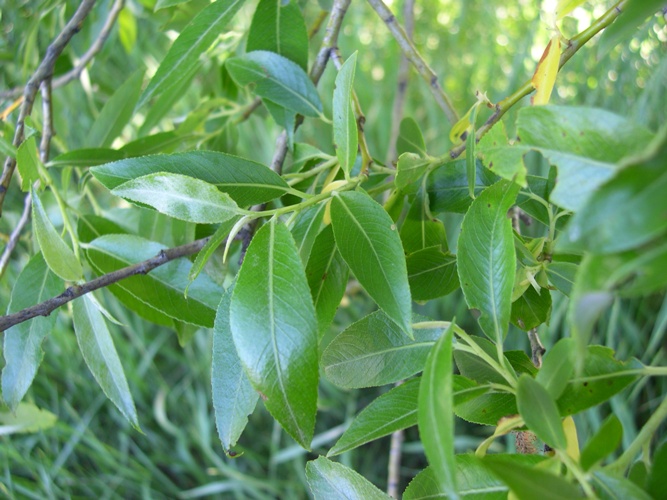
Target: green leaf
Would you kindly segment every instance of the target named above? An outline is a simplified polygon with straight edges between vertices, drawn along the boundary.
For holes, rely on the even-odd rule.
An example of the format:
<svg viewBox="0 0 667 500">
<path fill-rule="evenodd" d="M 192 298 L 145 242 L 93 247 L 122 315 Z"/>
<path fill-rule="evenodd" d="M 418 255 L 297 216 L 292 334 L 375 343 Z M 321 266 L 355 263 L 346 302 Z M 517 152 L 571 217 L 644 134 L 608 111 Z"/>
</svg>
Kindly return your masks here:
<svg viewBox="0 0 667 500">
<path fill-rule="evenodd" d="M 257 232 L 250 245 L 238 276 L 231 303 L 231 329 L 239 356 L 253 386 L 264 395 L 267 409 L 288 433 L 304 448 L 309 448 L 314 429 L 317 399 L 318 372 L 317 321 L 305 274 L 294 241 L 286 227 L 272 220 Z"/>
<path fill-rule="evenodd" d="M 261 97 L 305 116 L 317 117 L 322 115 L 322 105 L 316 88 L 303 69 L 297 64 L 284 57 L 272 52 L 264 51 L 254 51 L 238 57 L 233 57 L 226 60 L 225 66 L 236 83 L 241 86 L 254 85 L 253 92 Z"/>
<path fill-rule="evenodd" d="M 496 426 L 501 418 L 516 414 L 518 413 L 515 395 L 507 393 L 489 393 L 478 396 L 455 407 L 455 414 L 466 421 L 484 425 Z"/>
<path fill-rule="evenodd" d="M 647 490 L 654 498 L 658 498 L 666 492 L 667 484 L 667 478 L 664 473 L 667 468 L 667 442 L 663 441 L 656 450 L 653 456 L 653 461 L 650 476 L 649 474 L 647 485 Z"/>
<path fill-rule="evenodd" d="M 389 500 L 390 498 L 362 476 L 353 470 L 341 464 L 331 461 L 324 457 L 319 458 L 306 464 L 306 479 L 315 500 L 345 499 L 352 500 Z"/>
<path fill-rule="evenodd" d="M 550 283 L 553 285 L 566 296 L 570 296 L 577 271 L 579 267 L 577 264 L 566 262 L 562 262 L 554 261 L 547 266 L 546 270 Z"/>
<path fill-rule="evenodd" d="M 379 438 L 386 436 L 396 431 L 417 425 L 418 421 L 418 400 L 420 379 L 413 379 L 392 389 L 388 392 L 380 396 L 362 410 L 328 453 L 328 457 L 334 456 L 353 449 Z"/>
<path fill-rule="evenodd" d="M 121 134 L 124 127 L 130 120 L 133 114 L 135 106 L 139 98 L 144 74 L 143 68 L 134 73 L 116 90 L 103 107 L 88 133 L 85 142 L 88 147 L 101 148 L 107 148 L 111 146 L 114 140 Z"/>
<path fill-rule="evenodd" d="M 150 320 L 156 317 L 162 325 L 166 317 L 209 328 L 213 326 L 216 309 L 222 292 L 221 288 L 205 275 L 200 275 L 194 282 L 189 282 L 190 262 L 186 259 L 177 259 L 155 269 L 148 274 L 132 276 L 117 283 L 110 288 L 131 309 L 141 315 L 148 315 Z M 88 260 L 96 271 L 104 274 L 153 258 L 167 247 L 137 236 L 112 234 L 99 237 L 88 244 L 86 252 Z M 183 295 L 188 287 L 187 298 Z"/>
<path fill-rule="evenodd" d="M 569 210 L 576 211 L 580 209 L 586 200 L 597 188 L 614 175 L 617 162 L 621 158 L 640 153 L 646 149 L 653 136 L 648 130 L 610 112 L 593 108 L 554 106 L 531 106 L 520 109 L 518 117 L 517 126 L 522 145 L 539 151 L 550 163 L 558 168 L 558 173 L 555 186 L 549 201 Z"/>
<path fill-rule="evenodd" d="M 415 153 L 422 156 L 427 156 L 427 153 L 424 138 L 417 122 L 411 117 L 402 118 L 399 128 L 399 135 L 397 141 L 397 153 L 399 156 L 406 152 Z"/>
<path fill-rule="evenodd" d="M 515 495 L 520 499 L 561 500 L 565 498 L 570 499 L 582 498 L 579 489 L 563 478 L 545 470 L 534 466 L 532 467 L 523 464 L 518 460 L 514 460 L 514 456 L 503 457 L 488 455 L 482 460 L 482 464 L 490 470 L 507 484 Z"/>
<path fill-rule="evenodd" d="M 4 333 L 3 353 L 5 360 L 5 366 L 2 371 L 2 398 L 14 411 L 32 383 L 43 356 L 41 345 L 45 337 L 53 330 L 57 316 L 55 312 L 48 316 L 39 316 L 9 328 Z M 62 291 L 63 283 L 48 267 L 41 253 L 34 255 L 18 276 L 12 290 L 11 299 L 7 310 L 8 314 L 17 312 L 55 296 Z"/>
<path fill-rule="evenodd" d="M 92 168 L 91 173 L 106 187 L 111 190 L 126 182 L 149 174 L 161 172 L 185 175 L 215 185 L 230 196 L 239 206 L 248 206 L 270 201 L 284 194 L 289 188 L 286 182 L 268 167 L 255 162 L 234 156 L 215 152 L 194 151 L 169 155 L 156 155 L 127 159 Z"/>
<path fill-rule="evenodd" d="M 567 387 L 557 401 L 561 416 L 571 415 L 600 404 L 608 400 L 631 383 L 636 380 L 637 375 L 632 373 L 622 374 L 640 368 L 641 364 L 635 361 L 624 363 L 614 359 L 612 349 L 600 346 L 588 346 L 586 352 L 583 364 L 583 372 L 570 380 Z"/>
<path fill-rule="evenodd" d="M 347 180 L 355 163 L 358 150 L 358 137 L 357 124 L 352 104 L 352 96 L 357 56 L 355 51 L 345 62 L 340 69 L 336 77 L 333 98 L 333 138 L 339 163 Z"/>
<path fill-rule="evenodd" d="M 67 152 L 57 156 L 47 163 L 47 167 L 64 167 L 68 166 L 77 167 L 87 167 L 94 166 L 123 159 L 127 156 L 122 150 L 116 150 L 108 148 L 84 148 Z"/>
<path fill-rule="evenodd" d="M 16 166 L 19 172 L 21 179 L 21 191 L 29 192 L 34 182 L 40 179 L 39 170 L 39 166 L 41 162 L 38 156 L 36 141 L 35 136 L 31 136 L 19 146 L 16 156 Z"/>
<path fill-rule="evenodd" d="M 657 12 L 666 5 L 664 0 L 629 0 L 623 8 L 622 14 L 608 27 L 604 31 L 600 39 L 598 47 L 598 59 L 624 40 L 631 37 L 638 27 L 649 17 Z"/>
<path fill-rule="evenodd" d="M 622 424 L 616 415 L 611 414 L 602 424 L 596 433 L 588 441 L 582 451 L 580 459 L 581 467 L 586 471 L 615 451 L 621 443 L 623 432 Z"/>
<path fill-rule="evenodd" d="M 338 251 L 335 242 L 332 227 L 328 225 L 316 239 L 306 267 L 306 274 L 316 312 L 318 323 L 318 331 L 321 337 L 327 330 L 332 322 L 338 307 L 345 293 L 349 272 L 348 267 Z"/>
<path fill-rule="evenodd" d="M 206 7 L 185 27 L 171 47 L 141 97 L 139 104 L 141 107 L 152 96 L 160 93 L 177 84 L 182 77 L 190 72 L 198 63 L 199 56 L 209 48 L 243 4 L 245 0 L 217 0 Z"/>
<path fill-rule="evenodd" d="M 482 192 L 473 202 L 463 220 L 458 245 L 458 259 L 457 264 L 460 281 L 468 306 L 479 310 L 481 314 L 479 322 L 485 334 L 498 344 L 502 343 L 507 332 L 511 311 L 511 299 L 516 263 L 512 226 L 506 214 L 514 202 L 519 189 L 518 185 L 502 180 Z"/>
<path fill-rule="evenodd" d="M 18 433 L 35 433 L 49 429 L 54 426 L 57 420 L 57 416 L 47 410 L 39 408 L 31 403 L 20 403 L 14 411 L 0 413 L 0 436 Z"/>
<path fill-rule="evenodd" d="M 602 500 L 651 500 L 664 496 L 664 490 L 660 490 L 658 496 L 652 496 L 631 481 L 625 478 L 613 476 L 602 471 L 597 471 L 593 474 L 594 480 L 593 487 L 598 496 Z M 664 475 L 664 471 L 661 473 Z"/>
<path fill-rule="evenodd" d="M 432 161 L 430 158 L 425 158 L 413 153 L 408 152 L 400 155 L 397 165 L 397 171 L 395 180 L 395 184 L 398 189 L 402 189 L 419 180 L 425 173 Z"/>
<path fill-rule="evenodd" d="M 528 286 L 527 290 L 511 305 L 511 322 L 523 330 L 527 331 L 535 328 L 543 323 L 548 323 L 551 314 L 552 302 L 551 294 L 548 289 L 542 288 L 538 293 L 533 286 Z"/>
<path fill-rule="evenodd" d="M 506 383 L 505 378 L 483 359 L 476 354 L 460 350 L 454 351 L 454 358 L 460 373 L 466 377 L 480 383 L 491 383 L 502 384 Z M 493 359 L 497 357 L 496 346 L 484 337 L 471 336 L 470 338 L 485 352 Z"/>
<path fill-rule="evenodd" d="M 116 406 L 135 429 L 139 429 L 138 419 L 135 407 L 120 360 L 112 339 L 101 312 L 89 296 L 85 295 L 74 300 L 72 304 L 74 329 L 81 352 L 88 367 L 105 394 Z"/>
<path fill-rule="evenodd" d="M 376 311 L 353 324 L 333 339 L 322 354 L 321 364 L 328 379 L 339 387 L 348 388 L 356 388 L 386 385 L 406 378 L 422 370 L 430 349 L 442 333 L 442 329 L 416 329 L 414 340 L 409 339 L 393 321 L 383 311 Z"/>
<path fill-rule="evenodd" d="M 161 132 L 143 137 L 137 139 L 124 145 L 119 151 L 123 153 L 127 158 L 150 155 L 160 153 L 170 153 L 180 146 L 188 143 L 189 136 L 180 134 L 173 131 Z M 106 161 L 113 161 L 114 159 Z"/>
<path fill-rule="evenodd" d="M 481 160 L 486 167 L 497 175 L 505 179 L 515 182 L 523 187 L 527 187 L 527 171 L 523 159 L 524 155 L 529 151 L 529 148 L 519 145 L 509 145 L 504 122 L 500 122 L 493 127 L 480 141 L 477 147 L 477 151 Z"/>
<path fill-rule="evenodd" d="M 429 177 L 428 191 L 431 202 L 431 210 L 435 213 L 448 212 L 465 213 L 473 200 L 469 197 L 469 190 L 465 160 L 459 160 L 445 164 L 433 171 Z M 477 162 L 475 195 L 477 196 L 484 188 L 493 184 L 498 180 L 497 176 L 483 167 L 482 162 Z"/>
<path fill-rule="evenodd" d="M 429 247 L 411 254 L 406 259 L 408 278 L 413 299 L 419 301 L 426 301 L 441 297 L 455 291 L 459 286 L 459 279 L 457 274 L 456 259 L 452 254 L 442 252 L 439 247 Z"/>
<path fill-rule="evenodd" d="M 296 113 L 293 111 L 277 104 L 265 98 L 263 102 L 269 112 L 276 123 L 276 124 L 285 129 L 288 139 L 288 145 L 289 149 L 293 149 L 294 139 L 294 131 L 296 124 Z"/>
<path fill-rule="evenodd" d="M 17 154 L 17 148 L 7 139 L 2 135 L 0 135 L 0 154 L 13 158 L 16 158 Z"/>
<path fill-rule="evenodd" d="M 269 51 L 279 54 L 296 63 L 305 71 L 307 71 L 308 59 L 308 34 L 303 16 L 296 2 L 276 0 L 260 0 L 254 13 L 248 34 L 246 52 L 261 50 Z"/>
<path fill-rule="evenodd" d="M 458 498 L 458 492 L 455 471 L 453 393 L 452 345 L 453 341 L 453 325 L 450 326 L 436 343 L 429 354 L 420 383 L 418 420 L 420 437 L 424 447 L 425 454 L 439 481 L 441 486 L 451 498 Z"/>
<path fill-rule="evenodd" d="M 559 20 L 566 16 L 566 15 L 577 7 L 585 2 L 585 0 L 559 0 L 555 12 Z"/>
<path fill-rule="evenodd" d="M 170 173 L 154 173 L 128 181 L 113 189 L 112 194 L 136 202 L 148 205 L 169 216 L 185 221 L 199 223 L 220 223 L 232 218 L 239 213 L 238 207 L 228 194 L 220 192 L 215 186 L 204 181 L 183 175 Z"/>
<path fill-rule="evenodd" d="M 667 173 L 664 167 L 667 154 L 667 127 L 664 127 L 660 135 L 649 145 L 646 153 L 625 163 L 612 179 L 601 186 L 587 201 L 568 223 L 566 232 L 558 241 L 558 250 L 579 252 L 588 251 L 600 254 L 607 254 L 629 250 L 638 247 L 667 232 L 667 201 L 664 194 L 667 189 Z"/>
<path fill-rule="evenodd" d="M 401 227 L 400 236 L 404 250 L 408 255 L 421 250 L 439 245 L 442 252 L 448 252 L 448 246 L 444 223 L 430 214 L 428 194 L 420 191 L 415 197 Z"/>
<path fill-rule="evenodd" d="M 69 281 L 77 281 L 83 277 L 83 270 L 73 251 L 69 248 L 57 232 L 48 217 L 36 192 L 33 188 L 32 192 L 32 211 L 33 227 L 36 237 L 45 260 L 50 269 L 57 275 L 64 280 Z"/>
<path fill-rule="evenodd" d="M 295 143 L 293 152 L 292 153 L 292 163 L 288 168 L 284 168 L 283 173 L 298 173 L 308 166 L 313 165 L 320 160 L 330 159 L 331 157 L 315 147 L 307 143 Z"/>
<path fill-rule="evenodd" d="M 549 350 L 548 350 L 541 367 L 536 377 L 536 381 L 542 385 L 553 399 L 557 400 L 567 386 L 574 371 L 574 363 L 575 345 L 573 339 L 569 338 L 564 338 L 559 341 Z"/>
<path fill-rule="evenodd" d="M 384 209 L 364 192 L 348 192 L 337 193 L 331 200 L 331 219 L 337 245 L 341 254 L 360 283 L 382 310 L 404 330 L 411 337 L 411 298 L 403 249 L 393 221 Z"/>
<path fill-rule="evenodd" d="M 223 295 L 217 311 L 213 332 L 212 364 L 211 368 L 212 396 L 217 430 L 224 449 L 229 450 L 234 446 L 247 425 L 248 417 L 253 411 L 256 405 L 259 395 L 253 388 L 244 371 L 233 340 L 230 325 L 230 310 L 232 290 L 230 287 Z"/>
<path fill-rule="evenodd" d="M 543 386 L 530 376 L 524 374 L 519 379 L 517 387 L 517 405 L 519 412 L 529 429 L 533 431 L 537 436 L 550 446 L 558 450 L 565 450 L 567 444 L 558 409 L 554 400 Z"/>
<path fill-rule="evenodd" d="M 455 455 L 456 468 L 455 473 L 458 492 L 461 497 L 488 500 L 506 500 L 510 489 L 485 467 L 481 463 L 473 454 Z M 439 498 L 448 498 L 447 491 L 442 488 L 433 467 L 430 466 L 423 470 L 410 482 L 403 495 L 403 500 L 423 500 Z M 532 465 L 543 461 L 544 457 L 533 455 L 493 455 L 499 458 L 525 465 Z"/>
<path fill-rule="evenodd" d="M 135 46 L 137 35 L 137 25 L 135 16 L 130 9 L 124 9 L 119 13 L 118 20 L 118 24 L 119 28 L 118 32 L 120 41 L 127 54 L 130 54 Z"/>
<path fill-rule="evenodd" d="M 234 217 L 219 225 L 219 226 L 209 240 L 197 255 L 188 276 L 189 281 L 192 281 L 197 278 L 212 255 L 215 251 L 226 239 L 234 225 L 235 225 L 241 217 Z"/>
<path fill-rule="evenodd" d="M 320 232 L 326 204 L 321 203 L 305 210 L 299 213 L 291 230 L 294 238 L 297 244 L 297 248 L 303 263 L 305 264 L 308 262 L 311 250 L 317 237 Z"/>
<path fill-rule="evenodd" d="M 91 214 L 86 214 L 79 217 L 77 225 L 77 235 L 81 243 L 88 243 L 96 238 L 105 234 L 127 234 L 127 230 L 126 230 L 114 222 L 103 217 Z"/>
</svg>

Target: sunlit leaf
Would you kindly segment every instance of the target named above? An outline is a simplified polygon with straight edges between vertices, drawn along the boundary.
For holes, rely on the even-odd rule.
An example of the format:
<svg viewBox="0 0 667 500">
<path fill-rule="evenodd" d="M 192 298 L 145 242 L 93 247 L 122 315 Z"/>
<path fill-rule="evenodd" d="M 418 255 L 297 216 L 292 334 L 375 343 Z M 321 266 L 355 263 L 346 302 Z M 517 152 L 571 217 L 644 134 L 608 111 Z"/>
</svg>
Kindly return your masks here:
<svg viewBox="0 0 667 500">
<path fill-rule="evenodd" d="M 57 416 L 47 410 L 39 408 L 31 403 L 20 403 L 14 411 L 0 413 L 0 436 L 21 433 L 34 433 L 46 430 L 54 426 L 57 421 Z"/>
<path fill-rule="evenodd" d="M 336 77 L 333 99 L 333 136 L 336 153 L 341 167 L 348 178 L 356 160 L 358 148 L 358 133 L 356 120 L 352 105 L 352 96 L 357 57 L 356 51 L 345 62 L 340 69 Z"/>
<path fill-rule="evenodd" d="M 391 498 L 376 487 L 362 476 L 353 470 L 341 464 L 331 461 L 323 456 L 306 464 L 306 479 L 315 500 L 327 500 L 337 498 L 352 500 L 387 500 Z"/>
<path fill-rule="evenodd" d="M 550 97 L 553 90 L 558 72 L 561 52 L 560 40 L 560 36 L 557 32 L 551 39 L 544 52 L 538 64 L 535 72 L 532 78 L 532 83 L 536 91 L 535 95 L 531 99 L 533 105 L 544 105 L 549 103 Z"/>
</svg>

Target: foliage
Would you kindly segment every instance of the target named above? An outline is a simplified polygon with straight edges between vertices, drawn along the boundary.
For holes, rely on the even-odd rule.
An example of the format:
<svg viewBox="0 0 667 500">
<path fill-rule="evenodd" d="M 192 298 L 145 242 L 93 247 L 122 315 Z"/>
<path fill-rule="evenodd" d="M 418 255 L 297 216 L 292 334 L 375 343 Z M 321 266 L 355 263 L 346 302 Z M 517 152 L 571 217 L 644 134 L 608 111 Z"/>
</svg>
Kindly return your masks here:
<svg viewBox="0 0 667 500">
<path fill-rule="evenodd" d="M 244 498 L 384 498 L 385 463 L 392 460 L 388 482 L 401 484 L 404 498 L 479 496 L 529 498 L 647 498 L 660 492 L 667 447 L 658 443 L 667 413 L 663 340 L 666 328 L 667 186 L 666 38 L 664 2 L 606 1 L 512 2 L 492 9 L 478 1 L 405 2 L 404 24 L 417 14 L 414 45 L 383 2 L 244 0 L 115 0 L 82 12 L 88 1 L 11 2 L 2 12 L 0 154 L 7 158 L 0 183 L 1 226 L 7 241 L 0 267 L 4 320 L 1 423 L 3 472 L 0 487 L 7 496 L 83 495 L 195 497 L 218 494 Z M 410 86 L 398 67 L 401 57 L 416 70 Z M 395 94 L 406 99 L 405 109 L 387 106 Z M 99 43 L 90 63 L 79 55 Z M 48 46 L 59 34 L 72 42 Z"/>
</svg>

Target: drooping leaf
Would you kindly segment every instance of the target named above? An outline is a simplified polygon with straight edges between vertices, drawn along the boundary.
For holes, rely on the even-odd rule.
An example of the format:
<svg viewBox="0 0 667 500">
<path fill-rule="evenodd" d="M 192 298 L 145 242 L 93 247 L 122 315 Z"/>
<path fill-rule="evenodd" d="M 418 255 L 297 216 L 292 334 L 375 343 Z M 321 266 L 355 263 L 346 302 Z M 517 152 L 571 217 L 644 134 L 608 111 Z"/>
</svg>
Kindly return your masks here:
<svg viewBox="0 0 667 500">
<path fill-rule="evenodd" d="M 308 61 L 308 35 L 304 19 L 300 9 L 296 2 L 291 1 L 261 0 L 258 4 L 254 13 L 248 34 L 248 39 L 246 45 L 246 52 L 263 50 L 277 53 L 296 63 L 306 72 Z"/>
<path fill-rule="evenodd" d="M 5 366 L 2 371 L 2 397 L 12 410 L 16 409 L 19 403 L 32 383 L 43 356 L 41 345 L 44 339 L 53 329 L 57 316 L 54 312 L 49 316 L 39 316 L 9 328 L 4 333 L 3 353 L 5 360 Z M 62 291 L 63 283 L 48 267 L 40 252 L 31 258 L 19 275 L 13 288 L 7 312 L 9 314 L 17 312 L 55 296 Z"/>
<path fill-rule="evenodd" d="M 36 191 L 32 188 L 32 210 L 33 228 L 45 261 L 51 270 L 62 279 L 68 281 L 77 281 L 83 277 L 83 271 L 81 265 L 72 250 L 63 240 L 56 230 L 48 217 L 39 197 Z"/>
<path fill-rule="evenodd" d="M 459 239 L 457 264 L 460 281 L 468 306 L 479 310 L 481 314 L 479 321 L 484 333 L 497 343 L 502 343 L 508 328 L 511 310 L 511 298 L 516 262 L 511 222 L 507 217 L 507 213 L 514 202 L 519 189 L 518 185 L 502 180 L 482 192 L 473 202 L 463 220 Z"/>
<path fill-rule="evenodd" d="M 141 91 L 141 87 L 143 80 L 144 70 L 143 68 L 133 73 L 114 93 L 105 104 L 89 131 L 85 142 L 88 147 L 95 148 L 107 148 L 111 146 L 114 140 L 121 134 L 124 127 L 130 120 L 132 116 Z"/>
<path fill-rule="evenodd" d="M 362 410 L 327 454 L 327 456 L 334 456 L 350 450 L 396 431 L 417 425 L 418 419 L 418 401 L 420 378 L 409 380 L 377 398 Z"/>
<path fill-rule="evenodd" d="M 345 62 L 340 69 L 336 77 L 333 98 L 333 132 L 334 144 L 339 163 L 347 179 L 356 161 L 358 149 L 358 137 L 357 124 L 352 104 L 352 96 L 357 56 L 355 51 Z"/>
<path fill-rule="evenodd" d="M 621 423 L 616 415 L 611 414 L 602 424 L 596 433 L 589 440 L 586 444 L 581 453 L 581 466 L 584 470 L 588 470 L 593 466 L 615 451 L 621 442 L 623 434 L 623 428 Z"/>
<path fill-rule="evenodd" d="M 442 333 L 442 329 L 416 329 L 414 340 L 409 339 L 393 321 L 383 311 L 376 311 L 353 324 L 332 340 L 323 353 L 321 362 L 326 376 L 333 383 L 344 388 L 355 388 L 385 385 L 408 377 L 422 370 L 430 349 Z"/>
<path fill-rule="evenodd" d="M 347 265 L 337 250 L 331 226 L 327 226 L 318 236 L 315 241 L 306 268 L 306 274 L 316 312 L 318 323 L 318 331 L 320 336 L 324 334 L 332 322 L 336 312 L 345 292 L 348 279 L 349 270 Z"/>
<path fill-rule="evenodd" d="M 212 397 L 218 434 L 224 449 L 228 450 L 234 446 L 247 425 L 248 417 L 253 411 L 256 405 L 259 395 L 253 388 L 244 371 L 236 350 L 230 327 L 230 310 L 232 290 L 230 287 L 223 295 L 217 311 L 213 332 L 213 344 L 211 374 L 212 388 Z"/>
<path fill-rule="evenodd" d="M 297 244 L 297 248 L 303 263 L 307 263 L 313 246 L 317 236 L 320 232 L 325 209 L 325 204 L 319 204 L 306 209 L 299 213 L 291 230 L 294 238 Z"/>
<path fill-rule="evenodd" d="M 35 136 L 31 136 L 20 145 L 16 154 L 16 166 L 19 172 L 21 179 L 21 191 L 29 192 L 34 182 L 40 178 L 39 169 L 40 160 L 38 156 Z"/>
<path fill-rule="evenodd" d="M 139 275 L 130 277 L 111 286 L 110 290 L 115 294 L 134 311 L 141 315 L 149 314 L 149 319 L 154 318 L 164 321 L 165 316 L 181 321 L 210 328 L 213 324 L 218 303 L 223 289 L 205 275 L 200 275 L 194 282 L 189 282 L 190 262 L 186 259 L 178 259 L 158 267 L 145 276 Z M 111 234 L 99 237 L 88 244 L 86 251 L 87 257 L 94 269 L 100 273 L 108 273 L 154 257 L 167 247 L 137 236 Z M 183 296 L 188 288 L 187 297 Z"/>
<path fill-rule="evenodd" d="M 162 213 L 181 220 L 198 223 L 218 223 L 223 222 L 239 214 L 238 207 L 228 194 L 220 192 L 215 186 L 204 181 L 183 175 L 171 173 L 153 173 L 126 182 L 111 190 L 114 195 L 150 206 Z"/>
<path fill-rule="evenodd" d="M 318 370 L 317 321 L 305 273 L 293 239 L 285 226 L 274 221 L 266 224 L 257 232 L 250 245 L 238 276 L 231 303 L 231 328 L 238 355 L 254 388 L 264 394 L 266 407 L 287 432 L 304 448 L 309 448 L 314 430 L 317 396 Z"/>
<path fill-rule="evenodd" d="M 73 318 L 74 328 L 80 350 L 89 369 L 107 397 L 112 401 L 134 428 L 139 429 L 138 419 L 133 399 L 117 352 L 112 339 L 101 312 L 87 294 L 73 301 Z"/>
<path fill-rule="evenodd" d="M 448 244 L 444 224 L 438 219 L 432 216 L 429 209 L 428 193 L 423 193 L 420 191 L 415 197 L 401 227 L 400 236 L 404 250 L 408 255 L 430 247 L 439 246 L 442 252 L 448 252 Z"/>
<path fill-rule="evenodd" d="M 455 291 L 459 286 L 456 264 L 456 258 L 451 254 L 442 252 L 438 247 L 431 247 L 409 254 L 406 260 L 408 278 L 413 299 L 419 301 L 426 301 L 441 297 Z"/>
<path fill-rule="evenodd" d="M 442 487 L 450 497 L 458 498 L 455 469 L 454 430 L 454 414 L 452 354 L 453 332 L 452 324 L 444 333 L 434 346 L 429 354 L 420 383 L 418 421 L 420 437 L 428 460 Z"/>
<path fill-rule="evenodd" d="M 192 68 L 198 64 L 199 56 L 206 51 L 220 34 L 224 28 L 244 3 L 244 0 L 217 0 L 206 7 L 186 26 L 173 44 L 140 98 L 139 107 L 149 100 L 152 96 L 163 92 L 178 83 L 181 78 L 189 73 Z"/>
<path fill-rule="evenodd" d="M 316 88 L 303 69 L 297 64 L 282 56 L 272 52 L 264 51 L 254 51 L 241 56 L 229 58 L 225 61 L 225 66 L 234 80 L 241 86 L 254 85 L 253 90 L 257 95 L 288 109 L 306 116 L 319 117 L 322 113 L 322 105 Z"/>
<path fill-rule="evenodd" d="M 353 470 L 341 464 L 331 461 L 323 456 L 306 464 L 306 478 L 312 494 L 315 500 L 327 500 L 337 498 L 344 498 L 350 500 L 389 500 L 390 498 L 362 476 Z"/>
<path fill-rule="evenodd" d="M 532 105 L 545 105 L 549 103 L 550 97 L 553 90 L 558 72 L 561 52 L 560 33 L 555 33 L 545 49 L 532 78 L 533 87 L 537 90 L 535 94 L 531 99 Z"/>
<path fill-rule="evenodd" d="M 398 189 L 402 189 L 415 182 L 423 176 L 429 166 L 432 162 L 432 159 L 423 157 L 414 153 L 407 152 L 400 155 L 397 165 L 397 172 L 395 182 L 395 184 Z"/>
<path fill-rule="evenodd" d="M 46 430 L 54 426 L 57 421 L 57 416 L 49 411 L 38 407 L 31 403 L 20 403 L 15 410 L 7 412 L 0 412 L 0 436 L 8 435 L 18 433 L 34 433 Z"/>
<path fill-rule="evenodd" d="M 230 196 L 241 207 L 267 202 L 284 194 L 288 189 L 286 182 L 268 167 L 252 161 L 222 153 L 202 151 L 194 151 L 169 155 L 156 155 L 127 159 L 92 168 L 91 172 L 107 189 L 113 189 L 130 180 L 150 174 L 161 172 L 185 175 L 215 185 Z"/>
<path fill-rule="evenodd" d="M 552 348 L 548 350 L 536 377 L 536 379 L 547 391 L 554 400 L 558 399 L 567 385 L 574 370 L 574 362 L 575 346 L 572 338 L 564 338 L 557 342 Z"/>
<path fill-rule="evenodd" d="M 364 192 L 349 192 L 336 193 L 332 200 L 331 209 L 332 226 L 339 251 L 362 286 L 385 313 L 400 326 L 405 333 L 411 336 L 411 299 L 404 254 L 401 242 L 392 220 L 382 207 Z"/>
<path fill-rule="evenodd" d="M 428 191 L 431 202 L 431 211 L 435 214 L 446 212 L 465 213 L 473 200 L 469 197 L 469 190 L 465 160 L 458 160 L 443 165 L 432 172 L 429 178 Z M 487 169 L 478 160 L 477 165 L 475 194 L 476 196 L 486 187 L 490 186 L 498 180 L 497 176 Z"/>
<path fill-rule="evenodd" d="M 565 451 L 567 444 L 558 409 L 554 400 L 543 386 L 529 375 L 522 375 L 519 379 L 517 390 L 517 405 L 521 416 L 530 430 L 546 443 L 553 448 Z"/>
<path fill-rule="evenodd" d="M 406 117 L 402 119 L 399 128 L 399 134 L 396 146 L 398 155 L 409 152 L 418 154 L 425 157 L 427 154 L 424 138 L 417 122 L 412 117 Z"/>
</svg>

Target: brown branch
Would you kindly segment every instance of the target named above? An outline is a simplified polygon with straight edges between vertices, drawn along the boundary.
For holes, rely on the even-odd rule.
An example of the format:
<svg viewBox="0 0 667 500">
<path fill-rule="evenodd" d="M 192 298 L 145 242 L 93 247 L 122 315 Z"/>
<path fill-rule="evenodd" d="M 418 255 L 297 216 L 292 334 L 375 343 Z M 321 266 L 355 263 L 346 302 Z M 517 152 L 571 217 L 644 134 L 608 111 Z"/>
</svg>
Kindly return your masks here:
<svg viewBox="0 0 667 500">
<path fill-rule="evenodd" d="M 25 121 L 32 111 L 36 94 L 41 84 L 52 76 L 56 61 L 73 36 L 79 31 L 82 23 L 94 6 L 96 0 L 82 0 L 78 9 L 60 33 L 47 49 L 45 57 L 27 83 L 23 95 L 23 101 L 17 122 L 13 145 L 18 148 L 24 139 Z M 9 156 L 5 162 L 2 174 L 0 178 L 0 217 L 3 204 L 17 161 Z"/>
<path fill-rule="evenodd" d="M 70 71 L 54 79 L 52 85 L 53 88 L 58 88 L 63 86 L 74 80 L 79 78 L 84 69 L 101 50 L 104 44 L 108 38 L 118 17 L 124 6 L 126 0 L 116 0 L 112 6 L 101 30 L 98 36 L 85 53 L 81 57 L 76 65 Z M 16 87 L 8 91 L 0 92 L 0 99 L 16 98 L 20 96 L 24 93 L 25 87 Z"/>
<path fill-rule="evenodd" d="M 612 23 L 622 12 L 627 3 L 627 0 L 620 0 L 615 5 L 599 18 L 591 24 L 588 28 L 569 40 L 567 46 L 560 57 L 559 70 L 574 56 L 578 50 L 597 34 Z M 477 131 L 476 140 L 479 141 L 502 117 L 508 111 L 524 97 L 530 94 L 535 90 L 530 79 L 525 84 L 512 94 L 501 101 L 495 106 L 496 110 Z M 461 155 L 466 149 L 465 141 L 450 151 L 449 156 L 454 159 Z"/>
<path fill-rule="evenodd" d="M 38 316 L 47 316 L 56 309 L 73 300 L 95 290 L 109 286 L 129 277 L 141 274 L 145 274 L 173 260 L 196 253 L 201 250 L 211 237 L 206 237 L 180 246 L 160 251 L 155 257 L 101 276 L 83 284 L 70 286 L 61 294 L 45 301 L 12 314 L 0 317 L 0 331 L 4 331 L 10 327 Z"/>
<path fill-rule="evenodd" d="M 434 98 L 445 114 L 449 122 L 453 125 L 458 121 L 458 116 L 449 97 L 444 91 L 438 80 L 438 78 L 434 72 L 419 53 L 405 31 L 398 23 L 392 12 L 382 0 L 369 0 L 367 1 L 385 23 L 399 45 L 405 55 L 415 67 L 417 71 L 426 82 Z"/>
<path fill-rule="evenodd" d="M 397 90 L 393 102 L 391 120 L 391 127 L 388 151 L 385 164 L 388 166 L 393 162 L 397 160 L 397 142 L 400 131 L 400 122 L 402 118 L 405 99 L 408 84 L 410 61 L 402 52 L 397 73 Z M 403 14 L 406 35 L 410 41 L 412 41 L 414 28 L 414 0 L 406 0 L 404 5 Z"/>
</svg>

